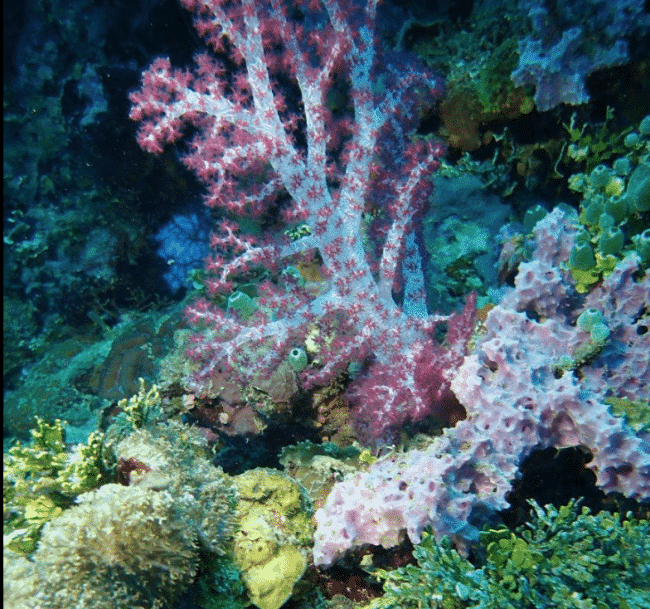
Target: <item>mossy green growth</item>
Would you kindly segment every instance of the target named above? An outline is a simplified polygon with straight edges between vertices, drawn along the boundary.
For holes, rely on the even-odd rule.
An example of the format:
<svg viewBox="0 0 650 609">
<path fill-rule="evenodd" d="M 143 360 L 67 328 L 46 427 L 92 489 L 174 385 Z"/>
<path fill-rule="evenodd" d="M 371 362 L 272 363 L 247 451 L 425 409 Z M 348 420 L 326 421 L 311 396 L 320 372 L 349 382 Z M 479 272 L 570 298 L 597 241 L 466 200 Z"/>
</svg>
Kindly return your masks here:
<svg viewBox="0 0 650 609">
<path fill-rule="evenodd" d="M 579 268 L 578 266 L 571 266 L 571 257 L 569 261 L 569 266 L 572 276 L 576 283 L 576 290 L 580 293 L 588 292 L 594 284 L 598 283 L 604 277 L 608 276 L 615 268 L 618 262 L 618 258 L 612 255 L 603 256 L 599 254 L 596 254 L 593 267 L 588 269 Z"/>
<path fill-rule="evenodd" d="M 552 506 L 541 507 L 532 500 L 533 517 L 530 523 L 517 528 L 514 532 L 504 528 L 485 531 L 480 536 L 479 547 L 475 548 L 476 565 L 461 557 L 445 537 L 439 543 L 427 532 L 412 553 L 418 562 L 391 572 L 381 571 L 376 572 L 384 581 L 384 596 L 372 602 L 366 609 L 462 609 L 535 609 L 541 607 L 560 607 L 572 609 L 641 609 L 650 605 L 650 527 L 648 521 L 606 512 L 594 516 L 584 506 L 580 512 L 575 501 L 558 509 Z"/>
<path fill-rule="evenodd" d="M 615 397 L 610 397 L 605 399 L 605 403 L 609 404 L 611 413 L 625 419 L 629 426 L 638 432 L 646 432 L 650 431 L 650 405 L 647 400 L 631 400 L 627 398 Z"/>
<path fill-rule="evenodd" d="M 646 229 L 641 233 L 632 237 L 632 241 L 635 246 L 635 248 L 641 259 L 644 264 L 650 264 L 650 229 Z"/>
<path fill-rule="evenodd" d="M 650 164 L 647 160 L 638 165 L 633 172 L 628 183 L 628 191 L 632 207 L 639 212 L 645 212 L 650 210 Z"/>
<path fill-rule="evenodd" d="M 480 536 L 481 542 L 485 546 L 488 560 L 497 569 L 503 570 L 510 564 L 521 569 L 531 569 L 536 565 L 542 562 L 544 558 L 542 554 L 536 550 L 523 539 L 518 537 L 508 529 L 494 529 L 482 532 Z"/>
<path fill-rule="evenodd" d="M 19 443 L 10 449 L 3 457 L 3 499 L 5 546 L 18 553 L 29 554 L 36 548 L 42 526 L 50 520 L 62 514 L 63 510 L 71 505 L 75 496 L 99 487 L 103 477 L 103 434 L 93 431 L 86 444 L 77 444 L 73 450 L 69 450 L 65 441 L 64 425 L 60 419 L 51 424 L 37 418 L 37 427 L 31 431 L 32 442 L 25 446 Z"/>
<path fill-rule="evenodd" d="M 260 468 L 239 475 L 233 479 L 239 498 L 238 506 L 239 522 L 234 538 L 234 563 L 241 571 L 250 602 L 260 609 L 279 609 L 291 595 L 295 584 L 302 576 L 307 566 L 307 555 L 313 542 L 312 505 L 306 491 L 295 481 L 280 471 Z"/>
<path fill-rule="evenodd" d="M 569 143 L 565 150 L 566 162 L 585 164 L 585 170 L 588 174 L 599 165 L 611 159 L 629 152 L 629 147 L 624 143 L 627 136 L 632 130 L 632 126 L 619 131 L 614 120 L 614 113 L 611 108 L 607 108 L 605 122 L 597 124 L 586 123 L 578 125 L 577 113 L 573 114 L 569 124 L 563 124 Z"/>
</svg>

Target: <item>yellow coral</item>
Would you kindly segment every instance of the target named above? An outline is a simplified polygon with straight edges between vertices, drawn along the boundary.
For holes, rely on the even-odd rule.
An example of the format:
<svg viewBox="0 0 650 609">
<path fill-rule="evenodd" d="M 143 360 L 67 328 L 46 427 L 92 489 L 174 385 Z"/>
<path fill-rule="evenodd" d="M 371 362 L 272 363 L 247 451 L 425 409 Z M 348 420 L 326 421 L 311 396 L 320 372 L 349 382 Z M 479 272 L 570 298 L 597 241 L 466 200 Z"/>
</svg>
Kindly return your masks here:
<svg viewBox="0 0 650 609">
<path fill-rule="evenodd" d="M 300 579 L 307 565 L 306 555 L 313 536 L 313 526 L 310 519 L 311 503 L 305 491 L 293 480 L 279 471 L 263 469 L 255 469 L 238 476 L 234 480 L 239 496 L 238 510 L 240 514 L 240 520 L 235 534 L 234 557 L 235 564 L 239 567 L 251 602 L 261 609 L 279 609 L 291 595 L 295 583 Z"/>
<path fill-rule="evenodd" d="M 261 609 L 279 609 L 291 595 L 295 581 L 300 579 L 306 568 L 307 564 L 306 558 L 298 549 L 291 546 L 283 546 L 267 561 L 262 565 L 250 568 L 247 572 L 245 578 L 249 594 L 249 598 L 252 603 Z"/>
</svg>

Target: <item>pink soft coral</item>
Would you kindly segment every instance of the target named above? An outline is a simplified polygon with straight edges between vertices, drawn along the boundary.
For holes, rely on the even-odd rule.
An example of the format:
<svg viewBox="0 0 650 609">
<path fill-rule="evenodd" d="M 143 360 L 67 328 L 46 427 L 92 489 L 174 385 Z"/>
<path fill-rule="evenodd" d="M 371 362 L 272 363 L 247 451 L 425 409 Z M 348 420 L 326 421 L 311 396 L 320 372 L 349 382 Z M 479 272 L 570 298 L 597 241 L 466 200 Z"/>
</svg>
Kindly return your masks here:
<svg viewBox="0 0 650 609">
<path fill-rule="evenodd" d="M 366 374 L 357 382 L 352 384 L 348 394 L 352 402 L 358 404 L 355 414 L 358 433 L 366 442 L 371 443 L 380 439 L 390 442 L 406 421 L 419 421 L 429 416 L 446 424 L 453 424 L 465 417 L 465 411 L 451 390 L 450 382 L 464 358 L 466 346 L 472 332 L 475 312 L 476 294 L 471 293 L 462 312 L 449 316 L 444 346 L 440 345 L 433 336 L 413 344 L 402 366 L 373 363 Z M 405 371 L 411 371 L 409 376 L 404 375 Z"/>
</svg>

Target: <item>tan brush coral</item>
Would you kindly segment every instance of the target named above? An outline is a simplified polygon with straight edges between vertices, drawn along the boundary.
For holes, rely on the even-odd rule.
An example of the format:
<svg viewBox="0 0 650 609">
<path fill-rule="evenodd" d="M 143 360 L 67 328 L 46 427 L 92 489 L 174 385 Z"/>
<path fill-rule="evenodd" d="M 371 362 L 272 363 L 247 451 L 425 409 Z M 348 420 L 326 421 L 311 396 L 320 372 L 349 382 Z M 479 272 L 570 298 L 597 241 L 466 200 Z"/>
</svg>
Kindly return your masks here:
<svg viewBox="0 0 650 609">
<path fill-rule="evenodd" d="M 198 563 L 198 554 L 195 530 L 177 517 L 175 501 L 170 492 L 108 484 L 99 489 L 79 496 L 80 503 L 46 525 L 37 551 L 33 556 L 40 581 L 33 607 L 59 609 L 116 609 L 157 608 L 166 606 L 162 599 L 171 600 L 189 584 L 195 575 Z"/>
<path fill-rule="evenodd" d="M 178 423 L 170 422 L 153 428 L 136 430 L 113 449 L 125 484 L 106 484 L 97 490 L 79 495 L 78 503 L 44 526 L 39 546 L 28 566 L 9 556 L 8 566 L 23 580 L 16 583 L 14 575 L 9 575 L 10 585 L 5 586 L 5 600 L 9 606 L 24 609 L 159 609 L 174 606 L 175 599 L 194 580 L 201 551 L 224 554 L 232 538 L 236 515 L 237 494 L 229 478 L 206 458 L 205 441 L 197 432 Z M 31 595 L 22 593 L 23 585 L 34 591 Z"/>
<path fill-rule="evenodd" d="M 197 431 L 184 425 L 171 421 L 166 424 L 160 424 L 151 430 L 145 429 L 138 430 L 118 444 L 115 451 L 118 461 L 134 461 L 145 467 L 129 472 L 128 484 L 143 488 L 166 489 L 175 497 L 178 519 L 196 531 L 200 545 L 206 550 L 223 555 L 232 536 L 236 515 L 237 494 L 229 478 L 221 469 L 214 466 L 207 458 L 206 441 Z"/>
</svg>

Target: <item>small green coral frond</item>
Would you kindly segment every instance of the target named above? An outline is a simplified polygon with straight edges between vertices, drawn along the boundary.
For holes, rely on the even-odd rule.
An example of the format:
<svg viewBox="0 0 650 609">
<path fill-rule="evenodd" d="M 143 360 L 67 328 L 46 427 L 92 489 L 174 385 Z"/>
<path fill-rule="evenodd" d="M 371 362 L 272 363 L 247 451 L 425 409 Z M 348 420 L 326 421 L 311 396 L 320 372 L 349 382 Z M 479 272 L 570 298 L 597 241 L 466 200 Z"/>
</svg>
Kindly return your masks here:
<svg viewBox="0 0 650 609">
<path fill-rule="evenodd" d="M 158 388 L 155 384 L 147 391 L 145 387 L 145 382 L 143 378 L 139 378 L 139 392 L 127 399 L 123 399 L 118 402 L 118 407 L 125 413 L 132 424 L 134 429 L 138 429 L 142 428 L 154 409 L 160 405 L 160 396 Z"/>
<path fill-rule="evenodd" d="M 103 478 L 104 433 L 98 431 L 91 433 L 86 444 L 80 444 L 76 445 L 66 465 L 59 473 L 57 480 L 63 492 L 71 496 L 75 496 L 94 489 L 100 485 Z"/>
<path fill-rule="evenodd" d="M 42 526 L 59 515 L 72 504 L 73 499 L 81 493 L 97 488 L 103 479 L 103 433 L 97 432 L 91 434 L 87 443 L 76 445 L 72 451 L 65 445 L 64 423 L 57 419 L 52 425 L 38 418 L 37 426 L 32 432 L 32 442 L 25 446 L 19 443 L 10 449 L 3 459 L 3 497 L 5 546 L 18 553 L 29 554 L 36 548 Z"/>
<path fill-rule="evenodd" d="M 9 470 L 10 474 L 17 477 L 26 476 L 38 473 L 45 474 L 53 474 L 66 462 L 64 431 L 63 423 L 57 419 L 53 424 L 49 424 L 38 417 L 36 423 L 37 427 L 31 431 L 32 441 L 29 445 L 23 446 L 20 442 L 8 450 L 9 457 L 5 457 L 5 471 Z"/>
<path fill-rule="evenodd" d="M 482 570 L 476 570 L 472 564 L 453 549 L 448 537 L 437 541 L 429 532 L 425 531 L 419 544 L 414 547 L 413 554 L 417 561 L 417 566 L 411 565 L 391 571 L 377 570 L 373 574 L 384 581 L 384 596 L 371 602 L 367 609 L 454 609 L 464 607 L 483 607 L 481 599 L 488 600 L 488 582 Z"/>
</svg>

